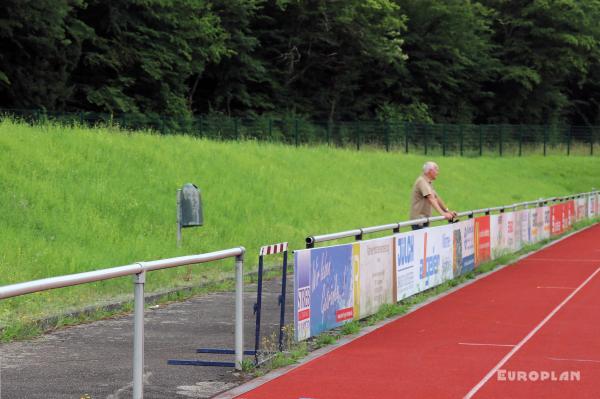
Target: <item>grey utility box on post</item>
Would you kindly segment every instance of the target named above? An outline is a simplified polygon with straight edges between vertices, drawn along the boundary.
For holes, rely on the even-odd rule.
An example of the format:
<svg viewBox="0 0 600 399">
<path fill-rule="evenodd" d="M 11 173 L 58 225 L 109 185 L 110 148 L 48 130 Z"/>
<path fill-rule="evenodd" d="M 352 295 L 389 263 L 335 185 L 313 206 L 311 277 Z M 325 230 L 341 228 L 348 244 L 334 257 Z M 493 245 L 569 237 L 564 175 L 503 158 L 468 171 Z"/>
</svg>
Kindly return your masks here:
<svg viewBox="0 0 600 399">
<path fill-rule="evenodd" d="M 186 227 L 203 226 L 203 214 L 201 197 L 201 193 L 197 186 L 191 183 L 186 183 L 177 193 L 178 232 L 177 241 L 179 246 L 181 242 L 181 229 Z"/>
</svg>

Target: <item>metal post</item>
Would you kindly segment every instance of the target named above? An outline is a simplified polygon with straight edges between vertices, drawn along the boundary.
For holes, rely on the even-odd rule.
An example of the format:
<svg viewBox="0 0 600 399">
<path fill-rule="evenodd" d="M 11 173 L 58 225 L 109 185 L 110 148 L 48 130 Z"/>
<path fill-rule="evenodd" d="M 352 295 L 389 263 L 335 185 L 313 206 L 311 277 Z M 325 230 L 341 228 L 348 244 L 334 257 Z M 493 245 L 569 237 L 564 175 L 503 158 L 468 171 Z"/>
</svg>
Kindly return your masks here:
<svg viewBox="0 0 600 399">
<path fill-rule="evenodd" d="M 444 158 L 446 155 L 446 127 L 445 125 L 446 124 L 442 125 L 442 151 Z"/>
<path fill-rule="evenodd" d="M 570 154 L 571 137 L 572 133 L 572 128 L 573 127 L 569 126 L 567 134 L 567 156 L 571 155 Z"/>
<path fill-rule="evenodd" d="M 256 364 L 258 364 L 258 360 L 260 341 L 260 327 L 261 317 L 262 295 L 262 289 L 263 267 L 263 255 L 260 255 L 259 258 L 258 274 L 257 289 L 257 301 L 254 307 L 254 312 L 256 315 L 255 340 L 255 358 Z"/>
<path fill-rule="evenodd" d="M 546 156 L 547 152 L 547 144 L 548 126 L 546 125 L 544 125 L 543 142 L 543 155 Z"/>
<path fill-rule="evenodd" d="M 425 125 L 424 128 L 424 153 L 426 156 L 428 152 L 427 131 L 427 125 Z"/>
<path fill-rule="evenodd" d="M 480 125 L 479 128 L 479 156 L 482 156 L 482 152 L 483 136 L 483 125 Z"/>
<path fill-rule="evenodd" d="M 502 156 L 503 148 L 503 127 L 501 124 L 499 127 L 499 154 L 500 158 Z"/>
<path fill-rule="evenodd" d="M 298 120 L 296 119 L 294 120 L 294 124 L 295 142 L 295 146 L 298 147 L 299 143 L 299 133 Z"/>
<path fill-rule="evenodd" d="M 385 123 L 385 142 L 386 152 L 389 152 L 390 150 L 390 130 L 389 123 L 387 120 L 383 123 Z"/>
<path fill-rule="evenodd" d="M 177 247 L 181 247 L 182 235 L 182 226 L 181 228 L 182 220 L 181 200 L 182 194 L 182 190 L 178 188 L 177 193 Z"/>
<path fill-rule="evenodd" d="M 464 135 L 463 124 L 459 125 L 460 143 L 460 156 L 463 156 L 464 152 Z"/>
<path fill-rule="evenodd" d="M 242 369 L 243 353 L 243 258 L 244 260 L 243 254 L 236 256 L 236 283 L 235 306 L 236 310 L 235 319 L 235 367 L 238 371 Z"/>
<path fill-rule="evenodd" d="M 519 157 L 523 156 L 522 155 L 522 131 L 523 127 L 521 126 L 519 126 Z"/>
<path fill-rule="evenodd" d="M 408 133 L 408 123 L 406 122 L 403 123 L 404 128 L 405 144 L 405 153 L 408 154 L 408 146 L 409 142 Z"/>
<path fill-rule="evenodd" d="M 144 362 L 144 293 L 145 271 L 133 276 L 134 284 L 134 337 L 133 360 L 133 399 L 143 399 L 143 384 Z"/>
<path fill-rule="evenodd" d="M 285 320 L 285 297 L 286 293 L 287 271 L 287 249 L 283 254 L 283 259 L 282 282 L 282 289 L 281 294 L 279 298 L 280 310 L 280 318 L 279 339 L 279 350 L 283 351 L 283 331 Z"/>
<path fill-rule="evenodd" d="M 361 135 L 360 125 L 360 121 L 357 121 L 355 126 L 356 132 L 356 141 L 357 151 L 360 151 Z"/>
<path fill-rule="evenodd" d="M 273 119 L 269 118 L 268 123 L 268 128 L 269 140 L 272 140 L 272 120 Z"/>
<path fill-rule="evenodd" d="M 590 155 L 593 156 L 594 138 L 594 127 L 591 127 L 590 134 Z"/>
</svg>

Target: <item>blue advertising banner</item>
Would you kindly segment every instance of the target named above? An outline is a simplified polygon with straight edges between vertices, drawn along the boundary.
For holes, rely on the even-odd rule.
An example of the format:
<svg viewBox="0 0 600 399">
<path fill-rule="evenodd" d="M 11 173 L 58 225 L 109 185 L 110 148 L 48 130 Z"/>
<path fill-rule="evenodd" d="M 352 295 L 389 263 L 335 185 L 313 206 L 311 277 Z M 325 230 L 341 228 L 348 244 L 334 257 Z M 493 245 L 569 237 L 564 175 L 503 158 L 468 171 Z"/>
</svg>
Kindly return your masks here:
<svg viewBox="0 0 600 399">
<path fill-rule="evenodd" d="M 341 325 L 353 319 L 354 315 L 352 244 L 298 251 L 295 252 L 295 299 L 295 322 L 297 339 L 302 340 Z"/>
</svg>

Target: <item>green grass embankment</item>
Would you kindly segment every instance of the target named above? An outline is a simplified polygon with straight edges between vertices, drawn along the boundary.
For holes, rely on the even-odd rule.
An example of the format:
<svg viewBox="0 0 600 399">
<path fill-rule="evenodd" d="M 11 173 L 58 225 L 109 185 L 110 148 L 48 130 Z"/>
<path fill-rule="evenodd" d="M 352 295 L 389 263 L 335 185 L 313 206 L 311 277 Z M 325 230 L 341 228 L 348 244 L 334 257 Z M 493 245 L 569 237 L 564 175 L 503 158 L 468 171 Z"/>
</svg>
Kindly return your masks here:
<svg viewBox="0 0 600 399">
<path fill-rule="evenodd" d="M 202 253 L 242 245 L 247 248 L 247 270 L 255 270 L 258 248 L 262 245 L 289 240 L 291 249 L 302 248 L 305 236 L 407 220 L 410 188 L 426 157 L 414 155 L 322 147 L 297 147 L 255 142 L 215 142 L 183 136 L 160 136 L 155 134 L 123 132 L 115 128 L 69 128 L 50 124 L 36 127 L 4 119 L 0 124 L 0 277 L 1 285 L 187 254 Z M 452 209 L 463 210 L 507 204 L 544 197 L 582 192 L 600 186 L 600 158 L 588 157 L 528 157 L 436 158 L 442 170 L 435 186 Z M 0 301 L 0 325 L 35 319 L 108 300 L 118 300 L 129 297 L 132 291 L 131 277 L 101 282 Z M 218 280 L 230 275 L 233 269 L 233 260 L 195 266 L 191 270 L 185 267 L 151 273 L 147 279 L 147 292 L 153 292 Z M 205 227 L 184 230 L 182 248 L 176 246 L 176 190 L 185 182 L 194 182 L 202 189 Z"/>
</svg>

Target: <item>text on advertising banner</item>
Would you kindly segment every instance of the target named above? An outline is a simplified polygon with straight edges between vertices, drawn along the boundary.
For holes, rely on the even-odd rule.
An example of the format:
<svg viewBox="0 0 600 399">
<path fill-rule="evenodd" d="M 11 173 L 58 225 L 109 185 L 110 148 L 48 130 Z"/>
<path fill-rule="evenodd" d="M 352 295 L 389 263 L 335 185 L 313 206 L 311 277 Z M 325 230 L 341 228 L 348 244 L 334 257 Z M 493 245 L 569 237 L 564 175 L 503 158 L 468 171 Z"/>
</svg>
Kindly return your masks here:
<svg viewBox="0 0 600 399">
<path fill-rule="evenodd" d="M 503 225 L 506 219 L 504 213 L 493 215 L 490 216 L 490 234 L 491 254 L 491 258 L 495 259 L 499 257 L 504 254 L 506 250 L 504 244 L 505 241 L 504 236 L 504 232 Z"/>
<path fill-rule="evenodd" d="M 311 266 L 310 261 L 311 250 L 300 250 L 294 252 L 294 324 L 296 339 L 298 341 L 304 340 L 310 337 L 310 270 Z"/>
<path fill-rule="evenodd" d="M 564 204 L 560 203 L 559 204 L 555 204 L 550 207 L 551 213 L 551 232 L 552 236 L 562 234 L 563 230 L 563 216 Z"/>
<path fill-rule="evenodd" d="M 417 285 L 417 291 L 420 292 L 440 284 L 445 280 L 453 278 L 453 271 L 452 267 L 453 261 L 453 227 L 449 225 L 425 229 L 421 236 L 423 241 L 422 245 L 416 241 L 415 247 L 420 248 L 424 248 L 422 252 L 417 253 L 418 262 Z"/>
<path fill-rule="evenodd" d="M 546 239 L 550 238 L 551 234 L 552 225 L 551 224 L 551 210 L 549 206 L 545 206 L 544 208 L 543 206 L 544 214 L 544 219 L 543 230 L 542 239 Z"/>
<path fill-rule="evenodd" d="M 587 209 L 588 203 L 587 199 L 585 197 L 576 199 L 576 219 L 577 221 L 581 221 L 585 219 L 587 217 L 588 213 Z"/>
<path fill-rule="evenodd" d="M 396 268 L 396 298 L 398 301 L 417 293 L 417 282 L 419 270 L 417 253 L 422 253 L 423 236 L 424 230 L 417 230 L 398 234 L 394 236 L 395 242 L 395 259 L 394 263 Z M 416 243 L 417 241 L 421 246 L 417 248 Z"/>
<path fill-rule="evenodd" d="M 455 278 L 462 274 L 470 272 L 474 269 L 474 219 L 469 219 L 464 221 L 453 224 L 453 274 Z"/>
<path fill-rule="evenodd" d="M 393 250 L 394 240 L 392 236 L 387 238 L 377 239 L 353 243 L 354 296 L 354 319 L 364 318 L 377 312 L 382 304 L 390 304 L 396 302 L 395 291 L 395 272 L 393 262 Z"/>
<path fill-rule="evenodd" d="M 298 340 L 302 340 L 343 324 L 354 318 L 353 302 L 352 253 L 352 244 L 343 245 L 305 250 L 295 252 L 296 270 L 295 280 L 296 294 L 296 320 Z M 309 332 L 306 331 L 306 322 L 308 318 L 310 327 Z"/>
<path fill-rule="evenodd" d="M 540 241 L 543 233 L 544 223 L 544 209 L 540 207 L 540 208 L 531 209 L 529 221 L 530 221 L 530 241 L 534 243 Z"/>
<path fill-rule="evenodd" d="M 491 242 L 490 219 L 489 215 L 479 217 L 475 218 L 475 252 L 474 250 L 475 258 L 475 267 L 479 266 L 481 263 L 486 262 L 491 259 Z"/>
</svg>

